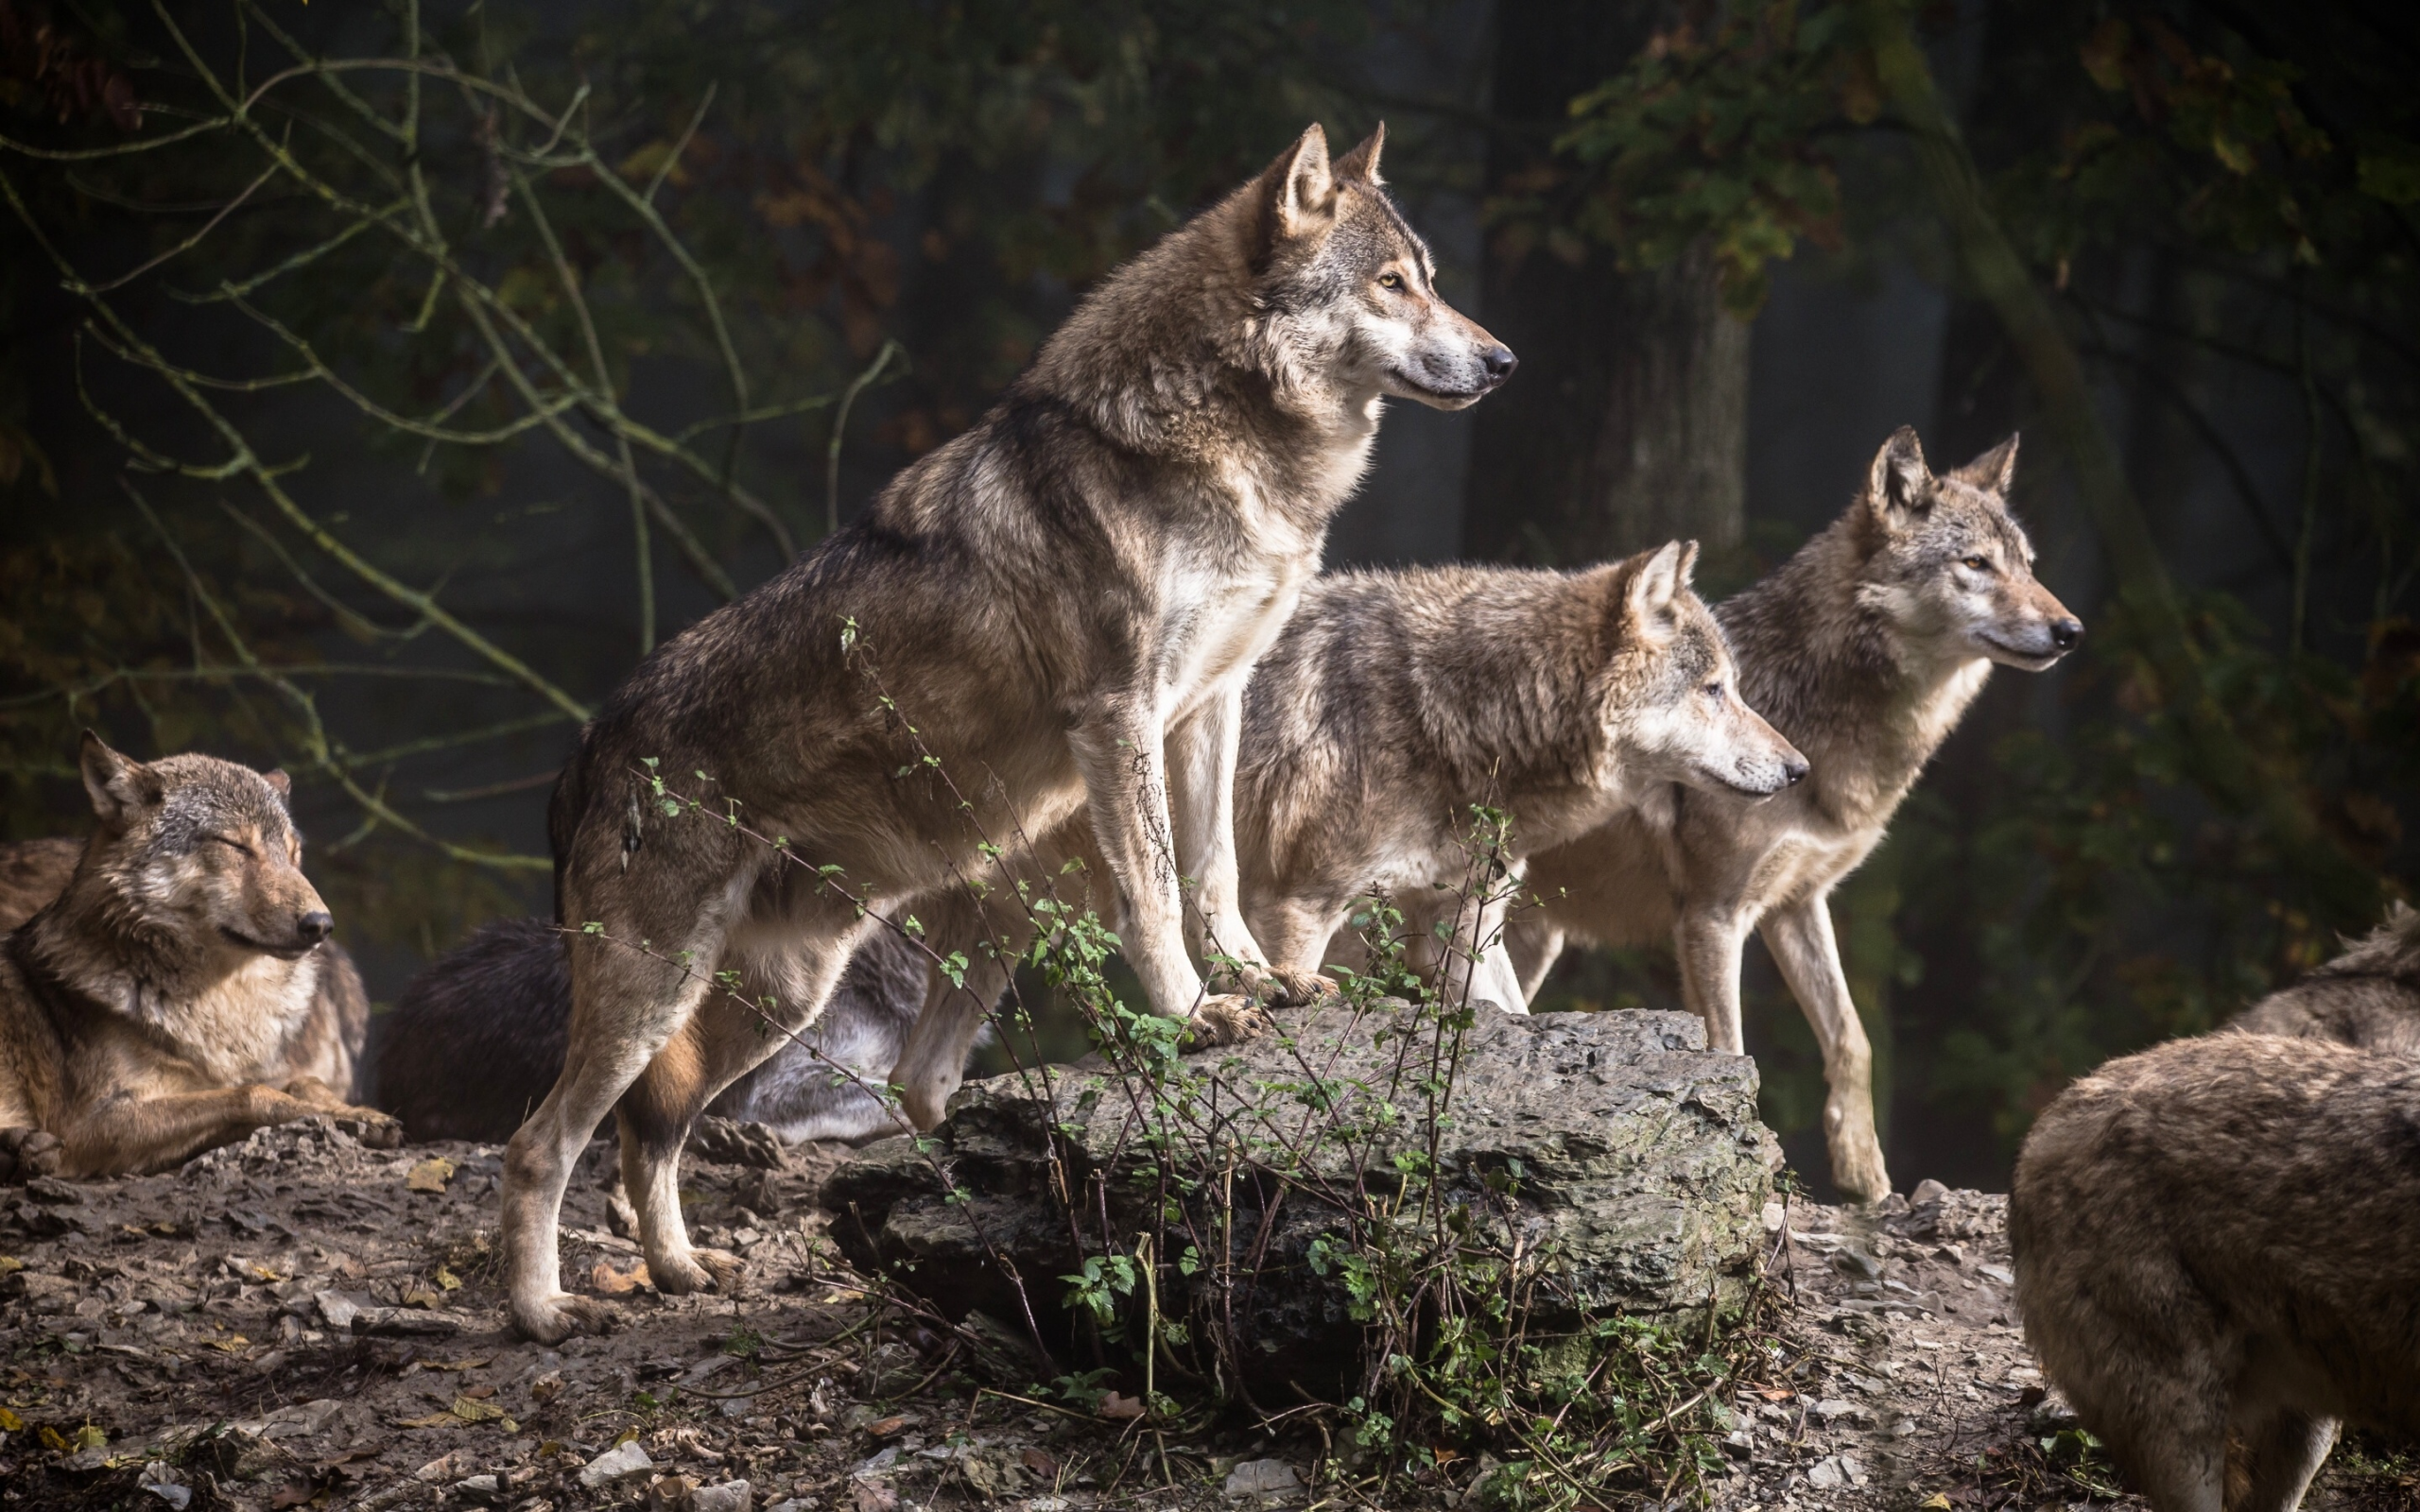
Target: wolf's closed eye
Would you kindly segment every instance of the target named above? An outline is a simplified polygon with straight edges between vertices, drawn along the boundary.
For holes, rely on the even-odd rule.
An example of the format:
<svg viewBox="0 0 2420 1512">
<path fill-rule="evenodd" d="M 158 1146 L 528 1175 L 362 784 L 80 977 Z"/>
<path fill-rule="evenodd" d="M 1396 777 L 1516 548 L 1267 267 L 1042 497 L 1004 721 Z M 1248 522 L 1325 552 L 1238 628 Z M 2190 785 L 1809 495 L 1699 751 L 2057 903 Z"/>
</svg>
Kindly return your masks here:
<svg viewBox="0 0 2420 1512">
<path fill-rule="evenodd" d="M 216 834 L 207 837 L 213 842 L 228 847 L 248 857 L 254 855 L 252 848 L 240 840 L 229 835 Z"/>
</svg>

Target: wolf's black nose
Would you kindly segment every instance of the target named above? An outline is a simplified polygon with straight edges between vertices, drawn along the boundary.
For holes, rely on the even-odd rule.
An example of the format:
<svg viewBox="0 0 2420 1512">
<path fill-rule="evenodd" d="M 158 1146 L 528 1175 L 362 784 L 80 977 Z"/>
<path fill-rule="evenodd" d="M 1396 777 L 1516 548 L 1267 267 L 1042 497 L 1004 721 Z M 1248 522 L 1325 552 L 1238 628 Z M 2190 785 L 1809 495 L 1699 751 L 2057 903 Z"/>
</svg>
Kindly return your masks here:
<svg viewBox="0 0 2420 1512">
<path fill-rule="evenodd" d="M 1489 379 L 1495 383 L 1501 383 L 1511 375 L 1518 364 L 1518 359 L 1511 350 L 1499 343 L 1485 350 L 1481 354 L 1482 365 Z"/>
<path fill-rule="evenodd" d="M 1803 781 L 1810 771 L 1809 764 L 1801 757 L 1787 761 L 1783 769 L 1787 785 L 1794 785 Z"/>
<path fill-rule="evenodd" d="M 296 930 L 298 938 L 314 946 L 331 936 L 333 926 L 332 915 L 324 910 L 303 914 L 297 919 Z"/>
<path fill-rule="evenodd" d="M 2049 630 L 2054 645 L 2063 652 L 2073 649 L 2080 642 L 2083 633 L 2083 627 L 2079 619 L 2069 616 L 2052 622 Z"/>
</svg>

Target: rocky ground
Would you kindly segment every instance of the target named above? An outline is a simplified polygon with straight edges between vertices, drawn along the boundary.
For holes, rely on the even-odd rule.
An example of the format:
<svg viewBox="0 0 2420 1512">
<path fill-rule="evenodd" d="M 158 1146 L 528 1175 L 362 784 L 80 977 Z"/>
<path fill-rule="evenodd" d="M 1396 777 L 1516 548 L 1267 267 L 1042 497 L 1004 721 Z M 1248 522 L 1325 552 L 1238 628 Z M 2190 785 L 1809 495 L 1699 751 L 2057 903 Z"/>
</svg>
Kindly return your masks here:
<svg viewBox="0 0 2420 1512">
<path fill-rule="evenodd" d="M 897 1310 L 872 1306 L 825 1237 L 812 1193 L 838 1152 L 804 1149 L 779 1160 L 760 1142 L 726 1137 L 690 1168 L 686 1196 L 699 1236 L 745 1254 L 752 1269 L 743 1296 L 663 1298 L 646 1286 L 633 1246 L 613 1233 L 601 1186 L 611 1146 L 594 1146 L 565 1210 L 565 1273 L 625 1302 L 625 1327 L 547 1350 L 507 1332 L 494 1259 L 498 1151 L 466 1144 L 369 1151 L 321 1120 L 264 1132 L 168 1176 L 78 1184 L 45 1178 L 0 1193 L 0 1503 L 29 1508 L 504 1507 L 528 1512 L 614 1504 L 698 1512 L 895 1512 L 989 1505 L 1044 1511 L 1374 1505 L 1351 1484 L 1309 1485 L 1318 1444 L 1234 1431 L 1154 1433 L 1115 1396 L 1108 1416 L 970 1383 L 952 1345 Z M 2000 1198 L 1928 1186 L 1873 1213 L 1807 1205 L 1767 1210 L 1774 1319 L 1758 1380 L 1737 1395 L 1728 1474 L 1707 1503 L 1735 1512 L 1800 1508 L 2022 1508 L 2112 1503 L 2092 1490 L 2107 1475 L 2045 1393 L 2014 1323 Z M 2410 1486 L 2374 1471 L 2335 1480 L 2314 1506 L 2415 1505 Z M 1467 1478 L 1445 1473 L 1421 1504 L 1454 1505 Z"/>
</svg>

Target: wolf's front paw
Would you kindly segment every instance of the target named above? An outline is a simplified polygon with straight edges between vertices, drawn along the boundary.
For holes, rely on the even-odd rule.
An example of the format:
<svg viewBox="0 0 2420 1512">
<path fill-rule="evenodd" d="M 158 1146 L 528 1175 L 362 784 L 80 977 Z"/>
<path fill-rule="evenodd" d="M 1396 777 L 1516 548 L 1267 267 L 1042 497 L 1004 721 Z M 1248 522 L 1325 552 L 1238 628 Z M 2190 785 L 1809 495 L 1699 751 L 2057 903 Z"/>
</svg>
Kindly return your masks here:
<svg viewBox="0 0 2420 1512">
<path fill-rule="evenodd" d="M 63 1145 L 56 1135 L 34 1127 L 13 1127 L 0 1130 L 0 1181 L 11 1180 L 22 1181 L 57 1173 Z"/>
<path fill-rule="evenodd" d="M 1334 982 L 1316 971 L 1301 971 L 1274 966 L 1240 963 L 1219 973 L 1212 983 L 1214 990 L 1239 995 L 1263 1005 L 1280 1007 L 1305 1007 L 1335 995 L 1339 989 Z"/>
<path fill-rule="evenodd" d="M 745 1274 L 745 1263 L 739 1256 L 715 1248 L 692 1248 L 683 1262 L 667 1259 L 661 1265 L 650 1262 L 649 1272 L 657 1290 L 665 1295 L 681 1296 L 711 1288 L 726 1296 L 736 1296 Z"/>
<path fill-rule="evenodd" d="M 1201 1049 L 1236 1044 L 1273 1030 L 1276 1024 L 1265 1010 L 1245 997 L 1233 994 L 1209 997 L 1197 1008 L 1186 1025 L 1187 1048 Z"/>
<path fill-rule="evenodd" d="M 514 1326 L 525 1336 L 540 1344 L 554 1345 L 578 1332 L 599 1334 L 610 1332 L 617 1323 L 616 1310 L 603 1302 L 558 1292 L 531 1299 L 515 1298 L 510 1309 Z"/>
<path fill-rule="evenodd" d="M 1831 1124 L 1827 1143 L 1834 1184 L 1856 1203 L 1874 1203 L 1888 1197 L 1893 1190 L 1882 1150 L 1873 1128 L 1870 1114 L 1861 1118 L 1845 1108 L 1826 1122 Z"/>
<path fill-rule="evenodd" d="M 336 1111 L 334 1117 L 335 1125 L 369 1149 L 396 1149 L 405 1142 L 405 1129 L 397 1119 L 378 1109 L 356 1106 L 346 1106 Z"/>
</svg>

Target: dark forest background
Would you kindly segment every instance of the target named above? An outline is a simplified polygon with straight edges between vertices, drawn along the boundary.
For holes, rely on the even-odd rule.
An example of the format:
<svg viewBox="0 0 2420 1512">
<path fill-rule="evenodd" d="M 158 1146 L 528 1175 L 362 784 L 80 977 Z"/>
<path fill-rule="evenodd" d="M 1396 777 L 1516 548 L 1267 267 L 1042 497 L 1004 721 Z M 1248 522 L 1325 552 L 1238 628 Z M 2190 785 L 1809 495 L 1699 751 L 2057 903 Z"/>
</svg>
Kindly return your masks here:
<svg viewBox="0 0 2420 1512">
<path fill-rule="evenodd" d="M 1471 558 L 1572 564 L 1687 535 L 1706 542 L 1709 593 L 1749 582 L 1843 507 L 1889 431 L 1914 423 L 1937 467 L 2025 433 L 2017 498 L 2048 583 L 2092 627 L 2082 652 L 2045 677 L 2001 672 L 1834 912 L 1877 1056 L 1893 1172 L 1997 1188 L 2031 1113 L 2100 1058 L 2219 1021 L 2412 893 L 2420 780 L 2419 465 L 2420 15 L 2386 3 L 1720 4 L 1317 0 L 333 5 L 0 3 L 0 834 L 80 831 L 73 742 L 86 724 L 141 756 L 197 748 L 292 771 L 319 880 L 381 999 L 485 918 L 545 906 L 544 796 L 574 723 L 652 644 L 773 571 L 983 408 L 1090 282 L 1321 120 L 1342 142 L 1385 120 L 1393 189 L 1437 249 L 1443 288 L 1522 355 L 1510 387 L 1466 414 L 1391 413 L 1373 476 L 1332 537 L 1335 564 Z M 1772 1121 L 1820 1185 L 1820 1068 L 1794 1007 L 1752 949 L 1750 1029 Z M 1541 1007 L 1674 1003 L 1668 959 L 1641 952 L 1567 959 Z"/>
</svg>

